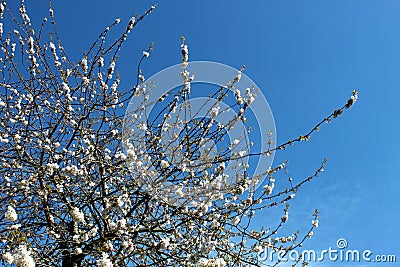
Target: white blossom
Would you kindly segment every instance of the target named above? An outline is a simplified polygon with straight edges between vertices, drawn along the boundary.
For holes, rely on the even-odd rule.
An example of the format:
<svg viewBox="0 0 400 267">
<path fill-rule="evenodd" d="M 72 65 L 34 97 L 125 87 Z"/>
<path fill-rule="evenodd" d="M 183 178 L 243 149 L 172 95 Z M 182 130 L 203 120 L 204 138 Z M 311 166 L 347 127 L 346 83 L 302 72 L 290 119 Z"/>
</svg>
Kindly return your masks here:
<svg viewBox="0 0 400 267">
<path fill-rule="evenodd" d="M 84 72 L 86 73 L 88 69 L 88 64 L 87 66 L 88 62 L 87 64 L 87 58 L 85 57 L 83 58 L 82 58 L 81 62 L 81 66 Z"/>
<path fill-rule="evenodd" d="M 85 85 L 89 85 L 90 81 L 86 76 L 82 76 L 82 80 Z"/>
<path fill-rule="evenodd" d="M 284 216 L 281 217 L 282 222 L 284 222 L 285 223 L 288 219 L 288 214 L 289 216 L 288 212 L 285 212 Z"/>
<path fill-rule="evenodd" d="M 242 72 L 243 71 L 238 71 L 238 72 L 234 79 L 235 82 L 239 82 L 241 78 Z"/>
<path fill-rule="evenodd" d="M 225 260 L 221 258 L 215 259 L 206 259 L 202 258 L 204 259 L 200 259 L 199 264 L 200 267 L 225 267 L 226 265 L 226 264 Z"/>
<path fill-rule="evenodd" d="M 241 105 L 244 102 L 242 96 L 241 98 L 241 94 L 240 90 L 236 89 L 234 92 L 234 95 L 237 101 L 237 104 Z"/>
<path fill-rule="evenodd" d="M 272 185 L 266 185 L 264 186 L 264 190 L 267 195 L 271 195 L 274 187 L 273 183 Z"/>
<path fill-rule="evenodd" d="M 3 260 L 5 260 L 8 264 L 12 264 L 14 261 L 14 257 L 11 253 L 7 252 L 5 252 L 2 256 Z"/>
<path fill-rule="evenodd" d="M 161 160 L 160 164 L 161 166 L 161 168 L 168 168 L 170 166 L 169 162 L 165 160 Z"/>
<path fill-rule="evenodd" d="M 73 207 L 71 211 L 71 215 L 73 219 L 76 223 L 84 222 L 85 218 L 84 217 L 84 213 L 80 211 L 78 207 Z"/>
<path fill-rule="evenodd" d="M 29 36 L 28 39 L 27 43 L 28 42 L 29 51 L 27 51 L 31 54 L 34 54 L 35 53 L 34 46 L 34 40 L 32 36 Z"/>
<path fill-rule="evenodd" d="M 246 103 L 249 105 L 254 102 L 255 98 L 253 94 L 248 94 L 246 97 Z"/>
<path fill-rule="evenodd" d="M 232 222 L 235 226 L 236 225 L 240 222 L 240 216 L 236 216 L 233 220 Z"/>
<path fill-rule="evenodd" d="M 5 217 L 8 221 L 13 222 L 17 220 L 18 218 L 18 214 L 17 214 L 15 209 L 11 206 L 9 205 L 7 209 L 7 212 L 5 213 Z"/>
<path fill-rule="evenodd" d="M 129 22 L 127 27 L 127 31 L 130 32 L 132 29 L 135 23 L 136 19 L 135 17 L 132 17 Z"/>
<path fill-rule="evenodd" d="M 137 157 L 135 151 L 132 149 L 128 149 L 127 152 L 127 157 L 131 159 L 136 160 Z"/>
<path fill-rule="evenodd" d="M 98 66 L 101 67 L 105 66 L 104 65 L 104 58 L 103 57 L 99 57 L 98 61 L 96 62 L 98 62 Z"/>
<path fill-rule="evenodd" d="M 216 117 L 218 115 L 220 107 L 219 106 L 215 106 L 211 108 L 210 112 L 210 116 L 212 117 Z"/>
<path fill-rule="evenodd" d="M 97 260 L 97 266 L 100 267 L 113 267 L 112 261 L 109 259 L 109 255 L 107 253 L 103 252 L 102 251 L 102 255 L 101 259 Z"/>
<path fill-rule="evenodd" d="M 181 188 L 178 188 L 175 193 L 176 193 L 176 195 L 180 196 L 178 197 L 183 197 L 184 195 L 184 194 Z"/>
<path fill-rule="evenodd" d="M 170 238 L 168 237 L 163 238 L 161 240 L 161 244 L 163 248 L 168 248 L 170 244 Z"/>
<path fill-rule="evenodd" d="M 189 52 L 188 50 L 188 46 L 186 45 L 182 42 L 181 48 L 182 54 L 182 68 L 186 68 L 188 65 L 188 56 Z"/>
<path fill-rule="evenodd" d="M 2 20 L 4 12 L 5 8 L 5 2 L 1 2 L 0 5 L 0 17 Z"/>
<path fill-rule="evenodd" d="M 110 64 L 109 68 L 108 69 L 108 78 L 111 79 L 114 72 L 115 66 L 116 66 L 115 61 L 112 61 Z"/>
<path fill-rule="evenodd" d="M 35 263 L 34 260 L 31 255 L 31 251 L 27 249 L 26 245 L 20 245 L 14 255 L 14 264 L 18 267 L 35 267 Z"/>
<path fill-rule="evenodd" d="M 254 246 L 254 251 L 258 253 L 262 253 L 264 250 L 262 246 L 256 246 L 255 248 Z"/>
<path fill-rule="evenodd" d="M 240 140 L 239 139 L 235 139 L 234 141 L 233 139 L 232 146 L 237 146 L 235 145 L 239 144 Z"/>
</svg>

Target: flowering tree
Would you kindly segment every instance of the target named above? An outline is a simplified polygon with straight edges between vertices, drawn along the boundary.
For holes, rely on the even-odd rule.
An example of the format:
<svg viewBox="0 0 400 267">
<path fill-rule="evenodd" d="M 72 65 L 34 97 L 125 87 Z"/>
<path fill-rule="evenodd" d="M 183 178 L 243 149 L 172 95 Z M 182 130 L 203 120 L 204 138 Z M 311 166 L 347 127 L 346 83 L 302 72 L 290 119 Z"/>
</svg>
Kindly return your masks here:
<svg viewBox="0 0 400 267">
<path fill-rule="evenodd" d="M 302 235 L 298 232 L 288 236 L 279 236 L 278 231 L 288 220 L 289 202 L 304 183 L 309 182 L 322 171 L 325 161 L 310 177 L 296 181 L 289 177 L 285 162 L 252 176 L 244 159 L 258 155 L 267 155 L 309 138 L 325 122 L 337 117 L 357 100 L 356 90 L 346 104 L 325 118 L 308 133 L 275 147 L 270 140 L 270 148 L 255 155 L 250 153 L 251 141 L 242 138 L 231 140 L 223 151 L 214 148 L 223 141 L 232 127 L 246 120 L 246 111 L 257 94 L 250 89 L 242 96 L 235 88 L 244 68 L 224 86 L 216 90 L 213 98 L 218 100 L 208 110 L 208 119 L 177 119 L 176 114 L 190 111 L 190 86 L 193 78 L 188 71 L 188 48 L 182 39 L 182 89 L 159 100 L 164 103 L 156 115 L 149 115 L 147 97 L 152 88 L 146 82 L 141 69 L 141 62 L 149 56 L 152 46 L 145 51 L 138 67 L 137 79 L 128 91 L 119 88 L 120 78 L 116 71 L 118 53 L 131 32 L 155 7 L 153 6 L 140 17 L 132 17 L 117 40 L 107 43 L 109 32 L 120 22 L 119 18 L 103 31 L 77 64 L 70 60 L 57 31 L 52 7 L 49 14 L 50 26 L 45 18 L 38 31 L 33 27 L 22 1 L 18 16 L 14 17 L 4 1 L 0 4 L 1 20 L 7 13 L 14 22 L 11 26 L 0 24 L 0 87 L 0 250 L 3 264 L 14 264 L 18 266 L 192 266 L 261 266 L 257 255 L 266 248 L 279 250 L 285 253 L 301 245 L 318 225 L 318 211 L 314 213 L 311 224 Z M 249 226 L 256 211 L 283 204 L 283 217 L 278 218 L 277 225 L 256 230 Z M 219 104 L 230 91 L 234 91 L 235 100 L 230 107 L 238 110 L 238 114 L 222 124 L 212 119 L 222 112 Z M 285 189 L 274 192 L 275 176 L 280 173 L 288 177 L 289 181 Z M 142 97 L 142 104 L 125 114 L 125 109 L 131 97 Z M 257 191 L 254 185 L 267 177 L 262 190 Z M 11 29 L 9 33 L 3 32 L 3 26 Z M 246 145 L 239 152 L 236 148 L 241 144 Z M 204 146 L 207 141 L 213 141 L 211 146 Z"/>
</svg>

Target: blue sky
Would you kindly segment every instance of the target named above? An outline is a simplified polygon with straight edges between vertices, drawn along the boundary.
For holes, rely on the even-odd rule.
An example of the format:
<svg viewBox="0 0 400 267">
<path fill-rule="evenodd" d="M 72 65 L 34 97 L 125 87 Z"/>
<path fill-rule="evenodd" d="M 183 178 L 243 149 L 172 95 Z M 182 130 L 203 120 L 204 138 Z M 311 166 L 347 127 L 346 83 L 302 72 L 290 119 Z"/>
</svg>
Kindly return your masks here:
<svg viewBox="0 0 400 267">
<path fill-rule="evenodd" d="M 122 51 L 119 63 L 123 66 L 122 74 L 135 74 L 135 69 L 142 52 L 151 42 L 155 42 L 155 49 L 143 66 L 146 77 L 164 68 L 180 62 L 179 37 L 184 35 L 189 45 L 190 60 L 206 60 L 219 62 L 238 68 L 246 64 L 246 73 L 260 87 L 267 98 L 275 118 L 279 143 L 303 133 L 325 116 L 345 102 L 354 88 L 360 91 L 359 100 L 354 107 L 314 136 L 310 140 L 276 156 L 276 163 L 289 159 L 291 175 L 299 178 L 312 174 L 324 157 L 329 159 L 325 173 L 297 194 L 292 208 L 291 219 L 293 224 L 308 225 L 315 207 L 321 210 L 320 227 L 313 238 L 307 243 L 309 248 L 324 249 L 334 246 L 338 238 L 346 238 L 351 249 L 369 249 L 378 254 L 396 254 L 400 261 L 399 229 L 400 213 L 398 194 L 400 187 L 399 127 L 400 69 L 400 2 L 393 0 L 373 0 L 243 1 L 183 1 L 171 0 L 160 2 L 157 9 L 137 28 Z M 105 27 L 120 16 L 126 22 L 131 16 L 144 11 L 155 2 L 118 0 L 110 1 L 53 1 L 59 30 L 65 47 L 76 60 L 80 59 L 82 53 Z M 27 6 L 34 23 L 38 23 L 48 10 L 46 1 L 28 1 Z M 264 219 L 260 216 L 255 223 L 262 224 Z M 381 266 L 395 266 L 388 263 Z"/>
</svg>

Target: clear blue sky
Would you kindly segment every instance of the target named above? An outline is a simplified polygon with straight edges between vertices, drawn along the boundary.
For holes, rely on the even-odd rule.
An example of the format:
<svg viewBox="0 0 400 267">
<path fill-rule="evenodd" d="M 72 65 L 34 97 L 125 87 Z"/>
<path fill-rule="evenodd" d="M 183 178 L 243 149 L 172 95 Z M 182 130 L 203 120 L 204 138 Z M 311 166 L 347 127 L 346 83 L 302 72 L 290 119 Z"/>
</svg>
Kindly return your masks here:
<svg viewBox="0 0 400 267">
<path fill-rule="evenodd" d="M 160 1 L 158 8 L 134 32 L 121 54 L 120 65 L 124 66 L 123 74 L 134 73 L 139 57 L 149 43 L 155 42 L 155 50 L 143 66 L 147 77 L 168 66 L 179 63 L 180 57 L 179 42 L 182 35 L 186 37 L 190 52 L 190 60 L 207 60 L 221 62 L 239 69 L 244 63 L 247 67 L 246 72 L 262 89 L 268 100 L 275 117 L 279 143 L 298 136 L 347 100 L 354 88 L 360 91 L 359 100 L 353 108 L 313 137 L 309 142 L 301 144 L 286 152 L 276 154 L 276 162 L 289 159 L 292 176 L 300 178 L 311 174 L 325 156 L 329 158 L 325 173 L 299 193 L 293 205 L 291 219 L 294 224 L 308 224 L 314 208 L 319 208 L 321 212 L 320 227 L 307 245 L 321 250 L 335 245 L 337 238 L 346 238 L 351 249 L 369 249 L 378 254 L 396 254 L 400 262 L 399 228 L 400 212 L 398 196 L 400 191 L 399 122 L 400 108 L 398 104 L 400 97 L 400 2 L 395 0 L 372 0 L 242 1 L 177 1 Z M 116 18 L 122 17 L 125 22 L 134 14 L 141 13 L 156 2 L 116 0 L 112 1 L 71 1 L 54 1 L 54 7 L 60 33 L 64 41 L 64 46 L 77 59 L 95 37 Z M 46 1 L 31 1 L 27 2 L 34 23 L 47 12 Z M 263 218 L 258 216 L 256 224 L 262 224 Z M 388 263 L 381 266 L 396 266 Z"/>
</svg>

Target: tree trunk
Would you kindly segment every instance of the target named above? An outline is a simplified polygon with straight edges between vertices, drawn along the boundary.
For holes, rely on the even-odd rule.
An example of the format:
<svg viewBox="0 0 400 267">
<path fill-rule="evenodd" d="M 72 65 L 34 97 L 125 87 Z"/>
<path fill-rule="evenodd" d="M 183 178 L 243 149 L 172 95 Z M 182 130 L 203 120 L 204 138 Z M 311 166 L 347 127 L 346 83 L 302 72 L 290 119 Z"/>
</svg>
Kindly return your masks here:
<svg viewBox="0 0 400 267">
<path fill-rule="evenodd" d="M 82 259 L 83 259 L 82 255 L 70 254 L 69 252 L 65 252 L 67 253 L 64 253 L 62 261 L 62 267 L 82 267 Z"/>
</svg>

